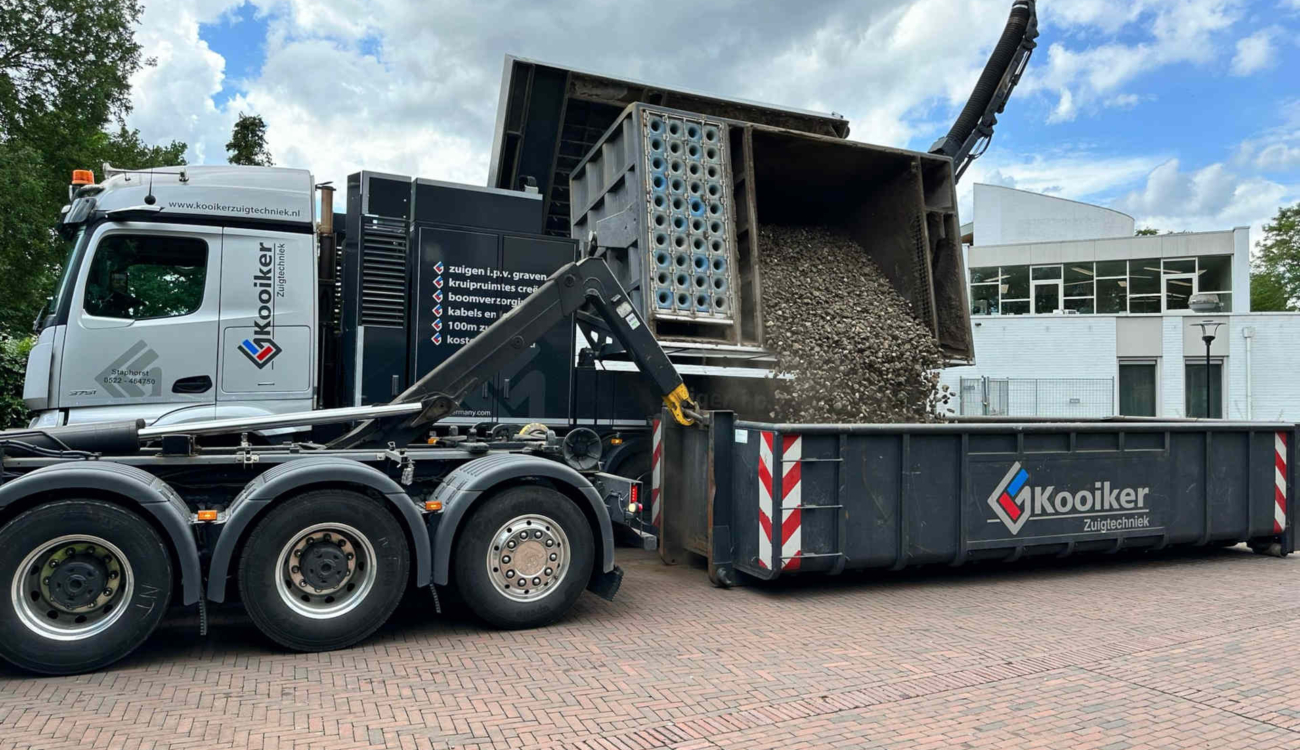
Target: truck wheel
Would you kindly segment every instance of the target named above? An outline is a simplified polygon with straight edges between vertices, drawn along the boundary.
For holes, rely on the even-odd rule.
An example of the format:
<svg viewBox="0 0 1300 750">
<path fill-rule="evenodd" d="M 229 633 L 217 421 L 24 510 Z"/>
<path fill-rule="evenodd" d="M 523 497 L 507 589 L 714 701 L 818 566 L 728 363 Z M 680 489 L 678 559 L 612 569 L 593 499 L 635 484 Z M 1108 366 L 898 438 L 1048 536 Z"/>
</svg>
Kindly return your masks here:
<svg viewBox="0 0 1300 750">
<path fill-rule="evenodd" d="M 250 617 L 262 633 L 284 647 L 301 651 L 321 651 L 347 647 L 368 637 L 387 620 L 401 600 L 407 584 L 410 562 L 405 530 L 392 515 L 365 496 L 351 491 L 331 489 L 309 492 L 278 505 L 257 523 L 244 545 L 239 567 L 240 594 Z"/>
<path fill-rule="evenodd" d="M 172 569 L 168 551 L 157 531 L 140 516 L 115 505 L 90 498 L 50 502 L 22 513 L 0 529 L 0 581 L 8 583 L 8 595 L 0 599 L 0 656 L 23 669 L 46 674 L 73 674 L 98 669 L 125 657 L 147 639 L 166 613 L 172 589 Z"/>
<path fill-rule="evenodd" d="M 530 628 L 552 623 L 568 611 L 589 582 L 594 558 L 592 530 L 582 512 L 565 496 L 551 488 L 536 486 L 521 486 L 507 490 L 487 500 L 474 510 L 456 541 L 454 561 L 457 589 L 472 612 L 489 624 L 504 628 Z"/>
</svg>

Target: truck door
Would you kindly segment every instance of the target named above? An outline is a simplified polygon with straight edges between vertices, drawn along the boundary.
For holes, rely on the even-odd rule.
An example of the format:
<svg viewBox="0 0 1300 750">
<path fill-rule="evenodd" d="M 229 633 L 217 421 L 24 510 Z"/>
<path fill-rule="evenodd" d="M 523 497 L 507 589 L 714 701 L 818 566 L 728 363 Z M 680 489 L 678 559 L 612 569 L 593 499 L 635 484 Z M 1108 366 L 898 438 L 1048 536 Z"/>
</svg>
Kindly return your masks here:
<svg viewBox="0 0 1300 750">
<path fill-rule="evenodd" d="M 194 411 L 194 418 L 209 417 L 215 397 L 217 330 L 222 239 L 219 230 L 185 225 L 123 223 L 102 225 L 92 240 L 89 256 L 78 273 L 61 360 L 60 405 L 69 408 L 69 423 L 138 417 L 151 421 L 172 411 Z"/>
<path fill-rule="evenodd" d="M 311 410 L 316 362 L 314 329 L 316 298 L 314 236 L 310 234 L 226 228 L 223 235 L 221 285 L 218 416 Z"/>
</svg>

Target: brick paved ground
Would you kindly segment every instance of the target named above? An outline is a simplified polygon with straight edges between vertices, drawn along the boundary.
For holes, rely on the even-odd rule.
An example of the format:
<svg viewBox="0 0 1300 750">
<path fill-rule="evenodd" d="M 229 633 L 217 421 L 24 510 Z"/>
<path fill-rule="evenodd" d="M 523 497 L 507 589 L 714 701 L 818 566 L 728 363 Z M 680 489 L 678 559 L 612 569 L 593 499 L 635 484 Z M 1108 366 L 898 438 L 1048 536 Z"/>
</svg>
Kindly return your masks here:
<svg viewBox="0 0 1300 750">
<path fill-rule="evenodd" d="M 206 641 L 183 623 L 172 623 L 128 661 L 105 673 L 71 678 L 32 679 L 0 668 L 0 748 L 317 748 L 480 748 L 533 747 L 612 750 L 894 747 L 919 748 L 1300 748 L 1300 558 L 1262 559 L 1239 549 L 1204 554 L 856 576 L 810 585 L 725 591 L 711 588 L 700 569 L 664 567 L 647 554 L 620 551 L 628 575 L 617 603 L 585 595 L 572 615 L 556 627 L 530 632 L 494 632 L 410 610 L 360 648 L 328 654 L 292 655 L 267 646 L 238 615 L 227 615 Z"/>
</svg>

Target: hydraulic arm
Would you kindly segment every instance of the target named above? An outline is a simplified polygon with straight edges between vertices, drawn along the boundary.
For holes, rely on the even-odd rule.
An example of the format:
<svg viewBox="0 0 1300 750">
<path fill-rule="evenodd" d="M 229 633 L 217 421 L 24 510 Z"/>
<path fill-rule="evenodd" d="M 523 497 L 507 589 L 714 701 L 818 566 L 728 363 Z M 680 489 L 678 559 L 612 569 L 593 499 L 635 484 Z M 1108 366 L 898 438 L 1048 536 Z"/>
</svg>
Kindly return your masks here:
<svg viewBox="0 0 1300 750">
<path fill-rule="evenodd" d="M 424 407 L 415 415 L 369 419 L 332 443 L 330 447 L 347 448 L 392 442 L 402 446 L 419 437 L 429 425 L 452 413 L 466 396 L 567 317 L 577 314 L 578 324 L 615 338 L 657 389 L 676 421 L 686 426 L 693 423 L 695 406 L 680 376 L 632 304 L 598 250 L 591 256 L 562 267 L 523 301 L 392 401 L 392 405 L 418 403 Z"/>
<path fill-rule="evenodd" d="M 1015 0 L 1007 24 L 984 69 L 968 101 L 947 135 L 932 146 L 930 153 L 947 155 L 953 159 L 955 179 L 959 180 L 968 166 L 983 153 L 992 137 L 998 114 L 1002 112 L 1020 78 L 1035 47 L 1038 34 L 1036 14 L 1036 0 Z"/>
</svg>

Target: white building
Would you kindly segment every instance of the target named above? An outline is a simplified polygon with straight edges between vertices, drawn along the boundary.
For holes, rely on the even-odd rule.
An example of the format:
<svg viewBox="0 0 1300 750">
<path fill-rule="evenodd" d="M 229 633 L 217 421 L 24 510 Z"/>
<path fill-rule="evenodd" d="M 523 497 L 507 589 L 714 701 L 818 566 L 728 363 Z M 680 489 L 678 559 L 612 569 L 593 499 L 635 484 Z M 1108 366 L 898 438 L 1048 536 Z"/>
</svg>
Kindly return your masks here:
<svg viewBox="0 0 1300 750">
<path fill-rule="evenodd" d="M 945 370 L 942 381 L 960 396 L 949 405 L 955 414 L 1063 417 L 1126 415 L 1174 417 L 1207 416 L 1206 349 L 1199 323 L 1207 323 L 1215 336 L 1210 348 L 1208 417 L 1300 421 L 1300 391 L 1291 386 L 1300 370 L 1300 314 L 1250 312 L 1249 228 L 1214 232 L 1134 236 L 1134 219 L 1110 209 L 997 186 L 975 185 L 973 225 L 964 226 L 976 365 Z M 1195 314 L 1188 308 L 1192 294 L 1215 294 L 1220 310 L 1213 315 Z"/>
</svg>

